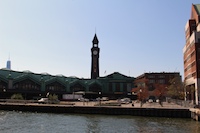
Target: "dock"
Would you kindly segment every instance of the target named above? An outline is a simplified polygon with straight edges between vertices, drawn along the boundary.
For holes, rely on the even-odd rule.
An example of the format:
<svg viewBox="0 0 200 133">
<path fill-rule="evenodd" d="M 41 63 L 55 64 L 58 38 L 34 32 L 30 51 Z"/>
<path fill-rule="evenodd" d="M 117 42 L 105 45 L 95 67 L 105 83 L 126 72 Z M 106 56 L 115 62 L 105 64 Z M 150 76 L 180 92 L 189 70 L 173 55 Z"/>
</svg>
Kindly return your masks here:
<svg viewBox="0 0 200 133">
<path fill-rule="evenodd" d="M 140 103 L 135 103 L 133 107 L 132 104 L 123 104 L 120 106 L 101 106 L 104 104 L 97 106 L 94 105 L 98 105 L 97 102 L 89 102 L 85 103 L 81 102 L 62 102 L 59 104 L 48 104 L 28 103 L 20 103 L 4 102 L 0 102 L 0 110 L 5 110 L 14 111 L 12 110 L 19 111 L 33 112 L 52 113 L 62 113 L 83 114 L 92 114 L 113 115 L 128 115 L 137 116 L 156 117 L 160 117 L 181 118 L 191 118 L 191 109 L 187 108 L 177 105 L 173 104 L 163 103 L 163 107 L 156 103 L 147 103 L 140 107 Z"/>
</svg>

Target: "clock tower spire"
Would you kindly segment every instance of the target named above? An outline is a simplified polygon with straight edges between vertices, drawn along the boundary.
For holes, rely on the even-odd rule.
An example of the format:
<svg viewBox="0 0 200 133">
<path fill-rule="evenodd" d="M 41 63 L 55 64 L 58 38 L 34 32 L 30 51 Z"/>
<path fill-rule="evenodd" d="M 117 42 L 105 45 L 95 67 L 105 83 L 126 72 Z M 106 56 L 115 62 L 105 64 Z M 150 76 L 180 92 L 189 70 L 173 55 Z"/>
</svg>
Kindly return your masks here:
<svg viewBox="0 0 200 133">
<path fill-rule="evenodd" d="M 91 49 L 91 54 L 92 58 L 91 65 L 91 79 L 97 79 L 95 78 L 99 77 L 99 56 L 100 48 L 98 47 L 98 43 L 99 43 L 98 39 L 96 35 L 96 32 L 92 42 L 93 44 L 92 48 Z"/>
</svg>

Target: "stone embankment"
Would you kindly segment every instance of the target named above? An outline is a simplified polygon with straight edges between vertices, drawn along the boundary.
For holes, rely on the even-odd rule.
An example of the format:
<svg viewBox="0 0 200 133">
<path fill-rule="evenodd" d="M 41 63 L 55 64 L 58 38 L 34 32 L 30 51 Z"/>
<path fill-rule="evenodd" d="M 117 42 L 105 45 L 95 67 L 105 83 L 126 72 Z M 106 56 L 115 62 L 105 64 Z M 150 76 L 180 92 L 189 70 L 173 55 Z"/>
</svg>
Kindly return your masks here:
<svg viewBox="0 0 200 133">
<path fill-rule="evenodd" d="M 197 121 L 200 121 L 200 109 L 198 108 L 190 108 L 191 116 L 191 118 Z"/>
<path fill-rule="evenodd" d="M 52 113 L 70 113 L 89 114 L 93 114 L 114 115 L 127 115 L 140 116 L 159 117 L 163 117 L 184 118 L 191 118 L 191 113 L 189 108 L 185 108 L 174 104 L 164 103 L 162 108 L 158 103 L 147 103 L 140 107 L 140 103 L 134 103 L 133 107 L 131 103 L 129 104 L 121 104 L 121 106 L 104 106 L 103 102 L 62 102 L 59 104 L 47 104 L 29 103 L 25 102 L 25 103 L 4 102 L 0 102 L 0 110 L 7 110 L 14 111 L 12 110 L 21 111 L 37 112 Z"/>
</svg>

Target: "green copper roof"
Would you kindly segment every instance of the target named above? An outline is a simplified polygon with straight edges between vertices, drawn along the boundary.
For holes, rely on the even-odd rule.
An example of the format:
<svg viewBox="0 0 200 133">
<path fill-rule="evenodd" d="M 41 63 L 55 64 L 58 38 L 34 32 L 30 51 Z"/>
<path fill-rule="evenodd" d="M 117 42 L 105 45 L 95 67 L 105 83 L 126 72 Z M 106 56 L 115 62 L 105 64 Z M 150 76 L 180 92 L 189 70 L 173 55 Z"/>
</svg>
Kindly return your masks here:
<svg viewBox="0 0 200 133">
<path fill-rule="evenodd" d="M 199 16 L 200 14 L 200 4 L 194 4 L 194 6 L 198 14 Z"/>
</svg>

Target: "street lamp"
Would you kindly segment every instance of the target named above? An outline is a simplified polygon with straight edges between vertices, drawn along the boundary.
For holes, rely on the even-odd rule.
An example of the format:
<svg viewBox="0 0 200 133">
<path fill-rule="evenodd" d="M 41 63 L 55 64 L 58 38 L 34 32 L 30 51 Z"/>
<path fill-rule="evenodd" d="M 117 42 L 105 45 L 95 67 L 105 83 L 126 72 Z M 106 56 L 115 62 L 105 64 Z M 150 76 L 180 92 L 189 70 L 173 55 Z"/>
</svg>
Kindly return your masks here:
<svg viewBox="0 0 200 133">
<path fill-rule="evenodd" d="M 74 93 L 74 87 L 73 90 L 73 102 L 74 100 L 74 96 L 75 98 Z"/>
<path fill-rule="evenodd" d="M 99 106 L 101 106 L 101 92 L 99 92 Z"/>
<path fill-rule="evenodd" d="M 140 89 L 140 103 L 141 101 L 140 106 L 141 108 L 142 106 L 142 89 Z"/>
</svg>

